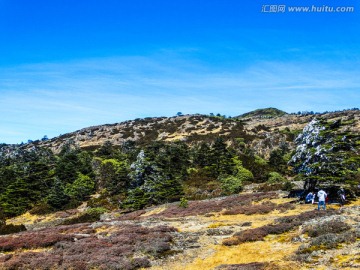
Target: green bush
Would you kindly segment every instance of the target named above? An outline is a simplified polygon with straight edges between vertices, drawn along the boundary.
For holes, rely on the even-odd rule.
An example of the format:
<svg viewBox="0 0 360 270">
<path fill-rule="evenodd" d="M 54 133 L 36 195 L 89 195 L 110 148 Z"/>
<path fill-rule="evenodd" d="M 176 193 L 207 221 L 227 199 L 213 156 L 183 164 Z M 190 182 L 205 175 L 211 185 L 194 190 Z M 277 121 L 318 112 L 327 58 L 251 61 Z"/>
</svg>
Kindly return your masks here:
<svg viewBox="0 0 360 270">
<path fill-rule="evenodd" d="M 121 207 L 125 209 L 129 209 L 136 210 L 143 209 L 149 202 L 149 195 L 142 190 L 141 188 L 137 187 L 137 188 L 130 190 L 126 199 L 122 204 Z"/>
<path fill-rule="evenodd" d="M 37 215 L 44 215 L 50 213 L 54 211 L 54 208 L 49 205 L 48 203 L 44 202 L 40 202 L 40 203 L 34 206 L 29 212 L 30 214 Z"/>
<path fill-rule="evenodd" d="M 93 179 L 92 179 L 88 176 L 81 173 L 78 173 L 78 175 L 75 181 L 71 184 L 67 184 L 67 185 L 65 189 L 65 193 L 72 199 L 78 201 L 82 201 L 86 199 L 94 190 L 95 186 L 95 183 Z"/>
<path fill-rule="evenodd" d="M 238 167 L 236 177 L 242 182 L 252 182 L 254 178 L 252 172 L 247 169 L 243 167 Z"/>
<path fill-rule="evenodd" d="M 11 224 L 7 225 L 5 224 L 0 226 L 0 235 L 3 235 L 17 233 L 22 231 L 26 231 L 26 227 L 23 224 L 19 225 L 15 225 Z"/>
<path fill-rule="evenodd" d="M 289 191 L 293 188 L 294 184 L 289 181 L 286 181 L 283 183 L 282 190 Z"/>
<path fill-rule="evenodd" d="M 180 202 L 179 207 L 186 208 L 188 207 L 188 200 L 186 198 L 182 197 L 180 200 Z"/>
<path fill-rule="evenodd" d="M 286 182 L 286 178 L 282 176 L 282 175 L 277 172 L 270 172 L 268 176 L 268 178 L 267 183 L 271 184 L 282 183 Z"/>
<path fill-rule="evenodd" d="M 241 179 L 235 176 L 225 176 L 227 177 L 222 177 L 220 180 L 221 184 L 221 188 L 224 194 L 228 195 L 236 193 L 239 193 L 242 189 L 242 183 Z"/>
</svg>

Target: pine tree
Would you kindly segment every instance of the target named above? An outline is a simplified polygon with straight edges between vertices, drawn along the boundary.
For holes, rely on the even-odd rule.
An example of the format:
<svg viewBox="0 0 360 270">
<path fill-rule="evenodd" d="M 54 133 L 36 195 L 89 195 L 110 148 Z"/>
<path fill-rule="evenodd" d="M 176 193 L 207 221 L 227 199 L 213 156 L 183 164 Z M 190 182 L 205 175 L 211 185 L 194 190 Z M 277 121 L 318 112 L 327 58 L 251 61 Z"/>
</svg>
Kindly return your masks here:
<svg viewBox="0 0 360 270">
<path fill-rule="evenodd" d="M 115 159 L 107 159 L 102 161 L 101 161 L 100 165 L 97 171 L 97 177 L 98 188 L 105 189 L 112 195 L 118 194 L 126 191 L 126 189 L 129 185 L 130 179 L 128 175 L 130 166 L 128 165 L 126 161 L 119 161 Z"/>
<path fill-rule="evenodd" d="M 95 187 L 95 183 L 93 179 L 88 176 L 81 173 L 78 173 L 78 177 L 77 178 L 73 183 L 69 184 L 67 184 L 64 191 L 66 195 L 67 195 L 74 201 L 76 201 L 80 202 L 88 198 L 89 195 L 93 192 Z"/>
<path fill-rule="evenodd" d="M 55 178 L 54 182 L 47 197 L 47 202 L 48 204 L 56 209 L 61 209 L 70 201 L 70 197 L 65 193 L 65 188 L 62 182 L 59 178 Z"/>
</svg>

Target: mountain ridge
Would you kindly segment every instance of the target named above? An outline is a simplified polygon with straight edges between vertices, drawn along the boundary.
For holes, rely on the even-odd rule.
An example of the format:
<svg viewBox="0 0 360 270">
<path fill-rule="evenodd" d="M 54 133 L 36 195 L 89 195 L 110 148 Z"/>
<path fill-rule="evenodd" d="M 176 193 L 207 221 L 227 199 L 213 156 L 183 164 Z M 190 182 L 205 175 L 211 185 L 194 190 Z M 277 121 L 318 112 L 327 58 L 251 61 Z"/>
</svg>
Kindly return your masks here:
<svg viewBox="0 0 360 270">
<path fill-rule="evenodd" d="M 226 118 L 222 116 L 216 116 L 196 114 L 167 117 L 153 117 L 139 118 L 111 124 L 106 124 L 87 127 L 46 140 L 38 140 L 25 144 L 12 146 L 19 146 L 23 148 L 30 148 L 34 146 L 41 146 L 49 148 L 54 152 L 58 152 L 66 143 L 70 141 L 82 148 L 92 150 L 96 149 L 108 141 L 115 145 L 119 145 L 131 141 L 139 145 L 143 145 L 150 141 L 162 141 L 169 142 L 177 140 L 192 144 L 205 140 L 206 141 L 221 136 L 230 143 L 231 139 L 238 138 L 245 138 L 245 143 L 249 143 L 257 149 L 257 153 L 268 157 L 269 151 L 260 151 L 265 144 L 269 144 L 269 149 L 278 146 L 280 141 L 287 142 L 291 144 L 296 134 L 308 123 L 315 117 L 321 117 L 330 121 L 354 119 L 355 123 L 359 123 L 360 111 L 355 109 L 334 112 L 330 112 L 318 114 L 288 114 L 278 115 L 271 117 L 259 117 L 259 112 L 266 109 L 260 109 L 232 118 Z M 352 131 L 360 132 L 360 124 L 349 127 Z M 270 107 L 271 111 L 283 112 Z"/>
</svg>

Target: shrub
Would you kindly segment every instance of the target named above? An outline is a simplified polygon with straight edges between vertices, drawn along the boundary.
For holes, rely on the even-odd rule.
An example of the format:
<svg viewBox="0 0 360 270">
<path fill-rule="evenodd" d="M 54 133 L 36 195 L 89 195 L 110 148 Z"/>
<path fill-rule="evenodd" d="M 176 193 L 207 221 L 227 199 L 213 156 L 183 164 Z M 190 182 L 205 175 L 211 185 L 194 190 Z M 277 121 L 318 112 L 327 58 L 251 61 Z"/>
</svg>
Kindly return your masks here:
<svg viewBox="0 0 360 270">
<path fill-rule="evenodd" d="M 345 232 L 345 233 L 337 235 L 333 233 L 329 233 L 327 234 L 321 235 L 311 240 L 310 245 L 311 246 L 316 246 L 321 247 L 326 249 L 335 248 L 340 243 L 348 243 L 355 242 L 356 238 L 353 232 Z"/>
<path fill-rule="evenodd" d="M 251 229 L 242 231 L 234 234 L 234 236 L 238 238 L 239 243 L 249 242 L 260 241 L 267 235 L 268 235 L 268 231 L 264 228 L 260 227 L 260 228 Z"/>
<path fill-rule="evenodd" d="M 355 233 L 351 231 L 347 231 L 347 232 L 340 234 L 329 233 L 321 235 L 312 239 L 308 245 L 304 245 L 300 246 L 296 253 L 301 254 L 310 253 L 317 250 L 325 250 L 330 249 L 337 248 L 339 244 L 344 243 L 352 243 L 356 241 L 356 237 Z M 301 255 L 298 259 L 302 259 Z"/>
<path fill-rule="evenodd" d="M 23 224 L 19 225 L 8 224 L 8 225 L 5 224 L 0 226 L 0 235 L 3 235 L 17 233 L 22 231 L 26 231 L 26 227 Z"/>
<path fill-rule="evenodd" d="M 20 253 L 8 260 L 3 264 L 4 269 L 58 269 L 62 259 L 60 255 L 55 256 L 53 255 L 50 256 L 45 253 L 39 252 L 26 252 L 24 253 Z"/>
<path fill-rule="evenodd" d="M 338 233 L 352 229 L 351 228 L 351 226 L 344 222 L 335 220 L 330 220 L 330 221 L 319 223 L 321 224 L 311 225 L 308 226 L 303 229 L 303 233 L 307 233 L 310 237 L 315 237 L 329 233 Z"/>
<path fill-rule="evenodd" d="M 236 176 L 241 182 L 241 183 L 246 182 L 253 182 L 251 181 L 255 178 L 254 177 L 252 173 L 252 172 L 241 166 L 236 168 L 238 169 Z"/>
<path fill-rule="evenodd" d="M 257 191 L 263 192 L 267 192 L 281 190 L 283 189 L 283 185 L 282 183 L 278 183 L 270 184 L 268 183 L 264 183 L 260 185 L 257 189 Z"/>
<path fill-rule="evenodd" d="M 294 184 L 289 181 L 286 181 L 283 183 L 282 190 L 288 191 L 291 191 L 294 186 Z"/>
<path fill-rule="evenodd" d="M 294 206 L 288 203 L 278 205 L 270 202 L 266 202 L 268 203 L 258 204 L 257 205 L 241 206 L 233 207 L 232 209 L 224 211 L 223 215 L 232 215 L 243 214 L 247 215 L 260 214 L 266 214 L 271 212 L 276 209 L 281 211 L 283 212 L 289 209 L 293 209 L 295 207 Z"/>
<path fill-rule="evenodd" d="M 61 223 L 63 225 L 67 225 L 81 223 L 94 222 L 100 220 L 101 213 L 102 214 L 108 211 L 104 208 L 98 207 L 100 208 L 91 208 L 87 210 L 83 213 L 76 217 L 72 218 L 66 220 Z"/>
<path fill-rule="evenodd" d="M 220 265 L 220 266 L 215 269 L 217 270 L 262 270 L 269 269 L 270 264 L 268 263 L 256 262 L 252 262 L 254 263 L 240 264 L 224 265 Z M 273 269 L 278 269 L 276 268 L 270 268 Z"/>
<path fill-rule="evenodd" d="M 134 258 L 131 262 L 131 263 L 135 269 L 142 268 L 147 268 L 151 266 L 151 264 L 149 260 L 146 258 L 142 257 L 140 258 Z"/>
<path fill-rule="evenodd" d="M 292 223 L 282 223 L 280 224 L 273 224 L 265 226 L 263 228 L 267 233 L 268 234 L 281 234 L 291 230 L 295 227 L 296 224 Z"/>
<path fill-rule="evenodd" d="M 126 197 L 122 195 L 117 195 L 111 196 L 106 190 L 102 190 L 106 192 L 102 192 L 100 196 L 101 197 L 94 198 L 96 197 L 91 198 L 87 201 L 87 205 L 92 208 L 96 208 L 100 207 L 105 208 L 109 210 L 115 210 L 119 208 L 119 201 L 121 201 Z"/>
<path fill-rule="evenodd" d="M 245 205 L 249 205 L 253 202 L 259 201 L 266 198 L 269 199 L 275 198 L 278 196 L 274 193 L 256 193 L 254 194 L 246 194 L 229 196 L 224 198 L 213 199 L 204 201 L 190 201 L 187 208 L 182 208 L 175 205 L 170 206 L 166 209 L 160 213 L 152 215 L 154 217 L 179 217 L 197 215 L 201 215 L 208 214 L 212 212 L 220 212 L 224 210 L 231 210 L 237 207 Z"/>
<path fill-rule="evenodd" d="M 228 195 L 236 193 L 239 193 L 242 189 L 242 182 L 240 178 L 233 176 L 225 176 L 227 177 L 222 177 L 220 180 L 221 184 L 221 188 L 224 194 Z"/>
<path fill-rule="evenodd" d="M 23 248 L 35 248 L 46 247 L 51 246 L 58 242 L 63 241 L 70 240 L 72 239 L 72 235 L 61 234 L 58 232 L 50 230 L 39 232 L 26 232 L 22 234 L 17 237 L 9 236 L 2 238 L 0 244 L 0 251 L 11 251 Z"/>
<path fill-rule="evenodd" d="M 277 219 L 274 224 L 270 224 L 258 228 L 245 230 L 234 234 L 234 236 L 223 241 L 223 245 L 227 245 L 228 246 L 233 245 L 237 245 L 246 242 L 258 241 L 263 240 L 263 238 L 269 234 L 281 234 L 285 232 L 289 231 L 300 225 L 307 220 L 323 215 L 324 216 L 333 213 L 332 211 L 323 212 L 319 212 L 314 210 L 314 211 L 305 212 L 299 215 L 294 216 L 290 216 Z"/>
<path fill-rule="evenodd" d="M 239 245 L 241 243 L 237 237 L 232 237 L 224 239 L 222 243 L 224 246 L 228 246 Z"/>
<path fill-rule="evenodd" d="M 94 190 L 95 186 L 95 181 L 88 176 L 80 173 L 78 173 L 76 180 L 71 184 L 67 184 L 65 189 L 65 193 L 72 199 L 77 201 L 81 201 L 86 199 Z"/>
<path fill-rule="evenodd" d="M 188 207 L 188 200 L 186 198 L 182 197 L 180 200 L 179 207 L 186 208 Z"/>
<path fill-rule="evenodd" d="M 129 213 L 124 214 L 118 218 L 116 219 L 119 220 L 133 220 L 137 219 L 142 215 L 146 213 L 146 211 L 144 210 L 136 210 L 138 211 L 134 211 Z"/>
<path fill-rule="evenodd" d="M 34 206 L 29 212 L 30 214 L 35 215 L 44 215 L 50 213 L 54 211 L 53 207 L 52 207 L 47 203 L 45 201 Z"/>
<path fill-rule="evenodd" d="M 160 236 L 162 235 L 155 235 L 155 237 L 153 238 L 147 239 L 147 241 L 146 242 L 142 242 L 139 246 L 139 250 L 141 250 L 146 254 L 148 254 L 152 256 L 158 256 L 163 254 L 171 249 L 170 242 L 172 238 L 167 239 L 163 237 Z"/>
<path fill-rule="evenodd" d="M 277 172 L 270 172 L 268 176 L 268 178 L 267 182 L 271 184 L 282 183 L 286 181 L 286 178 L 285 178 L 280 174 Z"/>
<path fill-rule="evenodd" d="M 101 237 L 95 236 L 95 231 L 88 226 L 82 225 L 74 225 L 62 226 L 46 229 L 39 231 L 25 232 L 14 237 L 6 236 L 1 238 L 0 247 L 0 251 L 12 251 L 24 248 L 35 248 L 52 246 L 51 250 L 34 252 L 29 251 L 24 253 L 16 252 L 10 255 L 0 256 L 0 269 L 104 269 L 112 269 L 133 270 L 142 268 L 146 268 L 151 266 L 149 259 L 167 255 L 170 251 L 172 239 L 170 233 L 176 231 L 174 227 L 160 226 L 150 228 L 134 225 L 129 225 L 123 224 L 118 227 L 114 226 L 110 236 L 104 235 Z M 88 235 L 81 237 L 77 237 L 79 233 Z"/>
</svg>

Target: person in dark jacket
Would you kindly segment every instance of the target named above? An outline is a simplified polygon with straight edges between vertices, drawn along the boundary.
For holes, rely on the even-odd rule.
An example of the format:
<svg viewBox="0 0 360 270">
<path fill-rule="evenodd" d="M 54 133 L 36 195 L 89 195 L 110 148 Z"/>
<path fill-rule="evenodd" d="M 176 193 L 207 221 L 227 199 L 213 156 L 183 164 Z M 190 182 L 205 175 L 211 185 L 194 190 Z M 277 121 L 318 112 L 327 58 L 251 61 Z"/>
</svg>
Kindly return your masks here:
<svg viewBox="0 0 360 270">
<path fill-rule="evenodd" d="M 346 198 L 345 197 L 345 190 L 342 188 L 340 188 L 337 193 L 339 200 L 341 208 L 345 203 Z"/>
</svg>

